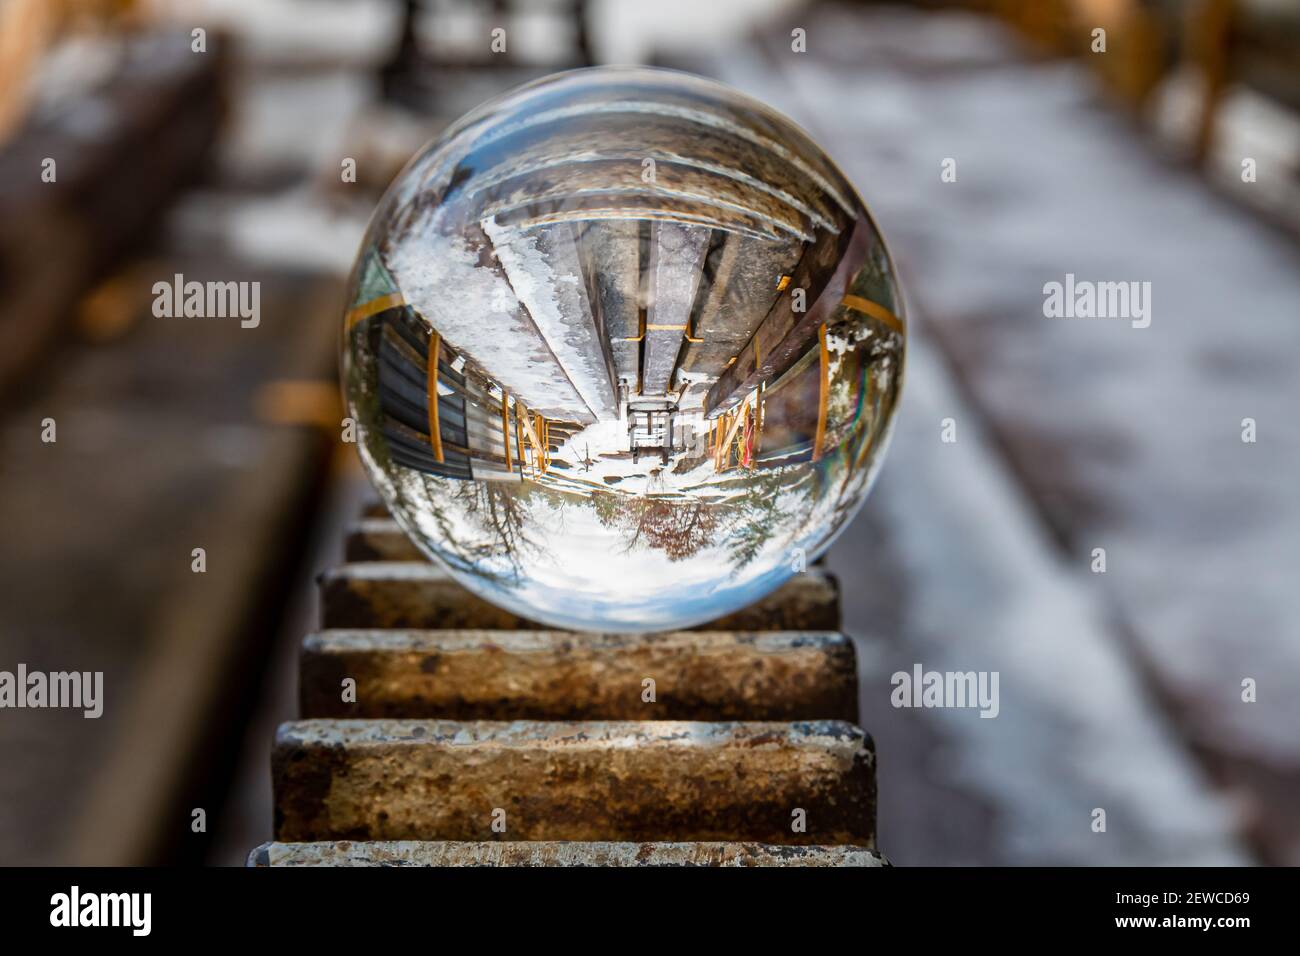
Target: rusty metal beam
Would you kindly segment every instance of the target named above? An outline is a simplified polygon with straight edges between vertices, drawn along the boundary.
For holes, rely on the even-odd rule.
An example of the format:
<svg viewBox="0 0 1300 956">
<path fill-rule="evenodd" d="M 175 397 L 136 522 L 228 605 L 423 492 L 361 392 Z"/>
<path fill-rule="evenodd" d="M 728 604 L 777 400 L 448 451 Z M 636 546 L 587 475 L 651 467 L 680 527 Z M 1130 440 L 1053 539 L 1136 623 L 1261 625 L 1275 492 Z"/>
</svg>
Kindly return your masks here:
<svg viewBox="0 0 1300 956">
<path fill-rule="evenodd" d="M 442 568 L 428 562 L 378 562 L 347 564 L 327 571 L 319 577 L 323 628 L 488 629 L 531 629 L 536 624 L 476 597 L 456 583 Z M 834 577 L 815 567 L 796 575 L 771 594 L 746 607 L 703 625 L 699 629 L 734 631 L 770 631 L 793 630 L 830 631 L 840 630 L 839 589 Z"/>
<path fill-rule="evenodd" d="M 503 842 L 340 841 L 297 843 L 265 843 L 251 851 L 246 864 L 250 867 L 375 866 L 426 867 L 468 866 L 483 867 L 655 867 L 668 866 L 747 867 L 886 867 L 891 865 L 878 851 L 856 846 L 787 846 L 752 843 L 697 842 L 692 843 L 578 842 L 557 841 Z"/>
<path fill-rule="evenodd" d="M 857 720 L 856 660 L 852 642 L 842 634 L 827 632 L 675 632 L 653 635 L 581 634 L 557 631 L 336 631 L 308 635 L 302 647 L 299 706 L 303 717 L 376 718 L 520 719 L 765 720 L 830 719 Z M 355 681 L 355 702 L 345 702 L 340 688 L 347 677 Z M 647 700 L 646 679 L 653 680 L 653 699 Z"/>
<path fill-rule="evenodd" d="M 871 739 L 860 729 L 843 721 L 724 723 L 666 721 L 488 722 L 357 720 L 307 720 L 280 725 L 272 758 L 276 839 L 284 842 L 347 839 L 404 840 L 748 841 L 779 844 L 846 844 L 875 846 L 875 757 Z"/>
</svg>

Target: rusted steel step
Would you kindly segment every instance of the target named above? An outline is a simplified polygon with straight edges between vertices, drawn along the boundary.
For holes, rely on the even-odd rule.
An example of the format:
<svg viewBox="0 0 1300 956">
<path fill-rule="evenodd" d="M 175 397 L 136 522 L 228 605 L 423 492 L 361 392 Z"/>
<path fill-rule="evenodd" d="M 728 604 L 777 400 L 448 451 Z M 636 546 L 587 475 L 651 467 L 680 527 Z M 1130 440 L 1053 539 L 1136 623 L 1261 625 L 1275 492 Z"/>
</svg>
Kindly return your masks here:
<svg viewBox="0 0 1300 956">
<path fill-rule="evenodd" d="M 842 721 L 722 723 L 669 721 L 487 722 L 360 720 L 305 720 L 280 726 L 272 759 L 276 840 L 284 842 L 331 840 L 403 840 L 748 841 L 777 844 L 846 844 L 875 847 L 875 756 L 871 740 L 860 728 Z"/>
<path fill-rule="evenodd" d="M 856 658 L 851 640 L 835 632 L 674 632 L 651 635 L 587 634 L 554 631 L 410 630 L 332 630 L 308 636 L 304 641 L 300 675 L 300 708 L 303 717 L 585 720 L 764 720 L 837 719 L 857 721 Z M 355 680 L 355 694 L 344 700 L 343 681 Z"/>
<path fill-rule="evenodd" d="M 876 850 L 854 846 L 790 846 L 750 843 L 697 842 L 693 843 L 579 842 L 441 842 L 399 841 L 368 842 L 341 841 L 335 842 L 265 843 L 251 851 L 246 864 L 251 867 L 370 866 L 429 867 L 460 866 L 485 867 L 650 867 L 663 866 L 756 867 L 888 867 L 888 861 Z"/>
<path fill-rule="evenodd" d="M 345 539 L 344 555 L 347 562 L 370 562 L 379 561 L 398 562 L 421 561 L 427 560 L 394 519 L 387 517 L 364 517 L 349 526 Z"/>
<path fill-rule="evenodd" d="M 461 587 L 442 569 L 428 562 L 383 562 L 349 563 L 321 574 L 320 582 L 323 628 L 450 629 L 492 629 L 527 630 L 537 626 L 511 612 L 494 606 Z M 699 627 L 710 630 L 741 631 L 802 630 L 833 631 L 840 629 L 838 584 L 832 575 L 815 566 L 791 578 L 785 585 L 751 605 Z"/>
</svg>

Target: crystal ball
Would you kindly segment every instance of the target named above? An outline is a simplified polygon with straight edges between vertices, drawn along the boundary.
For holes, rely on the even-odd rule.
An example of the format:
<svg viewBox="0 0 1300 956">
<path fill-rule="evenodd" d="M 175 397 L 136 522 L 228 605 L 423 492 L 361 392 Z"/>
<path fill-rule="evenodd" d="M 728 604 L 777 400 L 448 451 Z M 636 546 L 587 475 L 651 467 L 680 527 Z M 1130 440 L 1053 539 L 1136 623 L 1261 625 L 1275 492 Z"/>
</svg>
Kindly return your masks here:
<svg viewBox="0 0 1300 956">
<path fill-rule="evenodd" d="M 392 515 L 420 549 L 469 591 L 534 623 L 556 628 L 612 632 L 663 631 L 719 620 L 807 572 L 862 505 L 885 450 L 900 390 L 905 333 L 901 292 L 883 239 L 853 186 L 807 134 L 775 110 L 715 82 L 669 70 L 599 68 L 558 74 L 514 90 L 474 110 L 421 150 L 391 185 L 374 214 L 350 281 L 342 354 L 344 388 L 361 458 Z"/>
</svg>

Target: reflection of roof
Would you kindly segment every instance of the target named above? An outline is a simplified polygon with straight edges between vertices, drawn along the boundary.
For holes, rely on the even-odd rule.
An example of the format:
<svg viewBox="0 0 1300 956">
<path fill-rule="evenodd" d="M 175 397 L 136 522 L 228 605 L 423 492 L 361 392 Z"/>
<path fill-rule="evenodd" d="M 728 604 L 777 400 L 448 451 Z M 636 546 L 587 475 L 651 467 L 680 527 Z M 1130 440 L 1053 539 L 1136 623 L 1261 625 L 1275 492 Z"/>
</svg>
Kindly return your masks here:
<svg viewBox="0 0 1300 956">
<path fill-rule="evenodd" d="M 722 106 L 711 86 L 676 76 L 637 73 L 615 82 L 572 76 L 533 87 L 507 107 L 459 127 L 448 144 L 419 160 L 409 174 L 425 192 L 399 195 L 383 257 L 408 299 L 450 346 L 470 356 L 489 376 L 542 415 L 583 425 L 617 418 L 622 397 L 672 396 L 686 409 L 723 410 L 783 371 L 815 342 L 815 329 L 844 295 L 845 280 L 862 262 L 867 234 L 852 189 L 804 136 L 743 99 Z M 808 302 L 806 312 L 792 306 L 796 292 Z"/>
</svg>

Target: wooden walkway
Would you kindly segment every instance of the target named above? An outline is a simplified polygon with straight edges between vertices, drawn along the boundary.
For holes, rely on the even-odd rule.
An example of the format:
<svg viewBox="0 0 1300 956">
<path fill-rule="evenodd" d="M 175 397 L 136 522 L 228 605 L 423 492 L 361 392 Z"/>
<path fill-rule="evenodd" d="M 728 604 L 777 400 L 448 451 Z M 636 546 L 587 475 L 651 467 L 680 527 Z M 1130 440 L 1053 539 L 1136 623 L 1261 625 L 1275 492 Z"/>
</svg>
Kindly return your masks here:
<svg viewBox="0 0 1300 956">
<path fill-rule="evenodd" d="M 917 321 L 911 341 L 901 422 L 879 486 L 828 562 L 844 584 L 846 628 L 860 639 L 862 718 L 880 751 L 880 843 L 896 863 L 1151 863 L 1300 862 L 1300 601 L 1295 586 L 1300 559 L 1300 419 L 1297 249 L 1183 170 L 1164 164 L 1121 118 L 1106 110 L 1081 65 L 1027 60 L 993 22 L 958 15 L 860 11 L 821 6 L 771 30 L 746 49 L 683 65 L 716 76 L 778 107 L 810 130 L 858 186 L 892 245 Z M 890 674 L 921 662 L 926 668 L 1001 671 L 1001 715 L 988 721 L 969 711 L 897 710 L 889 706 Z M 1152 282 L 1152 323 L 1145 329 L 1123 320 L 1045 319 L 1042 286 L 1069 273 L 1083 279 Z M 790 52 L 791 27 L 807 29 L 809 54 Z M 1258 422 L 1259 441 L 1242 443 L 1242 418 Z M 1092 809 L 1107 810 L 1107 833 L 1090 830 Z M 957 182 L 941 182 L 941 162 L 957 159 Z M 1094 548 L 1106 550 L 1107 572 L 1091 573 Z M 1245 678 L 1257 680 L 1258 701 L 1241 700 Z M 946 418 L 955 420 L 957 442 L 940 440 Z"/>
</svg>

